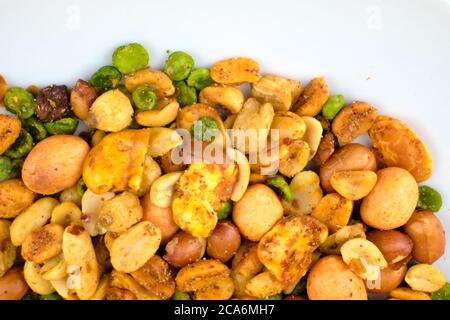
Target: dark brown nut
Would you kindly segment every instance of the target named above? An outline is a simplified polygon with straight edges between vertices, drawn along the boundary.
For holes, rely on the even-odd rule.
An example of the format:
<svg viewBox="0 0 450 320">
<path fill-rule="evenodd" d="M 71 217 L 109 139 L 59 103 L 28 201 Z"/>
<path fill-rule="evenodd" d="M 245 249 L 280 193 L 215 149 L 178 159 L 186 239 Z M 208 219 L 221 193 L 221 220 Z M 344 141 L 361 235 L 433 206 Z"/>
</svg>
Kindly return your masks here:
<svg viewBox="0 0 450 320">
<path fill-rule="evenodd" d="M 389 230 L 385 231 L 373 231 L 366 234 L 368 240 L 375 244 L 382 253 L 388 264 L 393 264 L 398 262 L 407 260 L 413 248 L 413 242 L 411 238 L 401 232 L 394 230 Z"/>
<path fill-rule="evenodd" d="M 83 80 L 79 79 L 72 90 L 70 96 L 70 101 L 72 110 L 77 117 L 83 120 L 85 120 L 87 117 L 89 109 L 97 97 L 97 93 L 94 87 L 93 87 L 87 82 Z"/>
<path fill-rule="evenodd" d="M 328 159 L 332 156 L 336 149 L 336 138 L 333 133 L 329 132 L 328 131 L 323 137 L 319 145 L 318 150 L 314 158 L 314 160 L 319 166 L 323 166 Z"/>
<path fill-rule="evenodd" d="M 29 288 L 24 278 L 23 273 L 19 267 L 14 267 L 7 272 L 4 276 L 0 278 L 0 300 L 20 300 L 27 292 Z"/>
<path fill-rule="evenodd" d="M 65 85 L 52 85 L 44 88 L 40 90 L 38 95 L 36 99 L 36 114 L 39 119 L 44 122 L 58 120 L 66 116 L 70 110 L 69 100 L 69 96 L 67 88 Z"/>
<path fill-rule="evenodd" d="M 131 273 L 131 275 L 136 281 L 136 282 L 147 290 L 164 300 L 164 299 L 168 299 L 174 294 L 175 290 L 175 282 L 172 276 L 170 268 L 168 264 L 159 256 L 155 255 L 147 261 L 145 265 L 139 269 Z"/>
<path fill-rule="evenodd" d="M 438 259 L 444 254 L 446 241 L 444 228 L 438 218 L 432 213 L 428 211 L 416 211 L 404 227 L 404 231 L 412 240 L 414 244 L 412 254 L 414 259 L 422 263 L 431 264 Z"/>
<path fill-rule="evenodd" d="M 165 248 L 166 253 L 162 258 L 166 261 L 171 265 L 176 268 L 181 268 L 189 264 L 199 260 L 203 257 L 206 247 L 206 239 L 204 238 L 195 237 L 183 231 L 180 231 L 168 242 Z"/>
<path fill-rule="evenodd" d="M 241 237 L 238 230 L 236 226 L 229 221 L 228 221 L 218 223 L 213 232 L 208 239 L 207 248 L 207 252 L 210 257 L 225 262 L 231 259 L 236 252 L 240 246 L 241 241 Z"/>
</svg>

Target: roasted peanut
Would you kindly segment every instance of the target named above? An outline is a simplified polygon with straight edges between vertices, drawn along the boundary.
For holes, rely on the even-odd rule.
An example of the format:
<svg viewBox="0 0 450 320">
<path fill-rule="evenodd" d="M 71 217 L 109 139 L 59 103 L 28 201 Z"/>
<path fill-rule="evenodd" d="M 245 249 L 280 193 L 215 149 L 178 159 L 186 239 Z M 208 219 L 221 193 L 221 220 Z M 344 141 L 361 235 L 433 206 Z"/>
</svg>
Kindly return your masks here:
<svg viewBox="0 0 450 320">
<path fill-rule="evenodd" d="M 161 232 L 154 224 L 148 221 L 142 221 L 133 226 L 121 234 L 116 238 L 112 244 L 110 253 L 111 257 L 111 263 L 116 270 L 129 273 L 137 270 L 143 266 L 156 252 L 159 247 L 161 240 Z"/>
</svg>

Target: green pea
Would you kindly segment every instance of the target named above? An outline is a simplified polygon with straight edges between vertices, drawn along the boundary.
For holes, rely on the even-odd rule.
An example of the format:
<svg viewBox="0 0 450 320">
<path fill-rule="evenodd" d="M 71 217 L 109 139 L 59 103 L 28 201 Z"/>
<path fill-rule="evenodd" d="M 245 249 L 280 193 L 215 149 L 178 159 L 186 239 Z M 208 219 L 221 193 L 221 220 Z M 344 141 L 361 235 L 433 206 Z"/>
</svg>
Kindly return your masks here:
<svg viewBox="0 0 450 320">
<path fill-rule="evenodd" d="M 220 220 L 225 219 L 228 217 L 232 210 L 232 202 L 231 200 L 227 200 L 227 201 L 221 203 L 221 205 L 217 213 L 217 218 Z"/>
<path fill-rule="evenodd" d="M 84 182 L 82 178 L 77 182 L 76 187 L 76 193 L 81 197 L 82 197 L 87 189 L 87 187 Z"/>
<path fill-rule="evenodd" d="M 50 293 L 52 294 L 43 295 L 39 295 L 39 300 L 61 300 L 61 297 L 56 293 Z"/>
<path fill-rule="evenodd" d="M 0 179 L 6 179 L 10 177 L 12 169 L 12 164 L 11 159 L 5 156 L 0 156 Z"/>
<path fill-rule="evenodd" d="M 11 158 L 16 159 L 21 158 L 25 156 L 30 152 L 33 147 L 34 144 L 32 136 L 26 131 L 23 129 L 21 129 L 19 136 L 14 143 L 5 153 L 5 155 Z"/>
<path fill-rule="evenodd" d="M 212 84 L 213 82 L 212 78 L 210 77 L 210 73 L 209 69 L 203 68 L 199 68 L 192 71 L 187 80 L 187 82 L 188 86 L 196 88 L 199 91 L 208 86 Z"/>
<path fill-rule="evenodd" d="M 450 300 L 450 283 L 447 282 L 442 288 L 432 293 L 431 294 L 431 298 L 434 300 Z"/>
<path fill-rule="evenodd" d="M 175 82 L 174 85 L 178 90 L 178 93 L 177 100 L 182 107 L 189 105 L 195 104 L 197 101 L 197 92 L 195 88 L 194 87 L 190 87 L 183 81 L 179 81 L 181 82 Z"/>
<path fill-rule="evenodd" d="M 117 89 L 121 91 L 124 94 L 129 97 L 131 96 L 130 92 L 128 90 L 125 86 L 126 85 L 120 84 L 117 87 Z"/>
<path fill-rule="evenodd" d="M 322 115 L 328 120 L 333 120 L 338 113 L 343 107 L 345 103 L 345 98 L 341 95 L 337 95 L 329 98 L 325 104 L 322 109 Z"/>
<path fill-rule="evenodd" d="M 44 125 L 46 129 L 49 133 L 53 135 L 62 134 L 73 134 L 76 130 L 78 126 L 78 120 L 73 118 L 63 118 L 61 119 L 45 123 Z"/>
<path fill-rule="evenodd" d="M 6 91 L 4 99 L 4 104 L 7 110 L 18 115 L 18 117 L 22 119 L 26 119 L 30 117 L 34 114 L 36 102 L 34 96 L 29 92 L 24 89 L 18 87 L 14 87 Z"/>
<path fill-rule="evenodd" d="M 14 178 L 18 178 L 21 174 L 22 166 L 23 168 L 24 159 L 20 158 L 18 159 L 14 159 L 11 161 L 12 169 L 11 167 L 11 172 L 9 177 L 10 179 Z"/>
<path fill-rule="evenodd" d="M 286 201 L 291 202 L 293 199 L 293 194 L 288 184 L 284 178 L 280 176 L 276 176 L 267 180 L 267 184 L 272 187 L 276 188 Z"/>
<path fill-rule="evenodd" d="M 43 139 L 47 136 L 47 132 L 43 123 L 38 120 L 37 117 L 33 116 L 29 118 L 22 121 L 22 127 L 28 131 L 29 131 L 35 141 L 39 141 Z"/>
<path fill-rule="evenodd" d="M 280 294 L 271 295 L 273 296 L 263 297 L 257 298 L 257 300 L 282 300 L 283 298 L 283 297 L 282 293 L 278 293 Z"/>
<path fill-rule="evenodd" d="M 146 67 L 149 63 L 149 56 L 147 50 L 141 45 L 137 43 L 132 43 L 118 47 L 115 51 L 112 56 L 112 62 L 113 66 L 117 68 L 122 74 L 128 74 L 134 72 L 138 70 Z"/>
<path fill-rule="evenodd" d="M 306 289 L 306 285 L 307 283 L 305 278 L 302 278 L 297 284 L 293 290 L 291 294 L 294 295 L 303 295 L 305 293 Z"/>
<path fill-rule="evenodd" d="M 185 292 L 181 291 L 178 289 L 176 289 L 174 295 L 172 296 L 172 300 L 191 300 L 189 294 Z"/>
<path fill-rule="evenodd" d="M 39 299 L 38 295 L 34 292 L 30 290 L 29 291 L 21 300 L 39 300 Z"/>
<path fill-rule="evenodd" d="M 164 68 L 164 72 L 174 81 L 181 81 L 187 79 L 191 71 L 194 66 L 194 60 L 190 55 L 186 53 L 181 51 L 177 51 L 170 54 L 165 63 Z"/>
<path fill-rule="evenodd" d="M 142 127 L 142 126 L 138 124 L 135 118 L 136 117 L 133 117 L 131 122 L 129 126 L 127 127 L 130 129 L 141 129 Z"/>
<path fill-rule="evenodd" d="M 424 185 L 419 187 L 419 198 L 417 206 L 417 208 L 424 210 L 427 210 L 433 212 L 437 212 L 441 209 L 442 205 L 442 198 L 438 191 L 428 186 Z"/>
<path fill-rule="evenodd" d="M 204 116 L 205 117 L 201 117 L 192 125 L 191 130 L 191 135 L 193 135 L 197 140 L 204 141 L 212 141 L 219 133 L 218 126 L 216 122 L 212 119 Z"/>
<path fill-rule="evenodd" d="M 151 110 L 156 106 L 157 98 L 157 96 L 155 92 L 147 85 L 141 85 L 134 90 L 132 94 L 132 98 L 137 108 L 144 111 Z"/>
<path fill-rule="evenodd" d="M 118 84 L 122 77 L 122 76 L 119 70 L 113 66 L 103 66 L 93 74 L 89 82 L 97 91 L 103 92 L 112 89 L 116 88 Z"/>
</svg>

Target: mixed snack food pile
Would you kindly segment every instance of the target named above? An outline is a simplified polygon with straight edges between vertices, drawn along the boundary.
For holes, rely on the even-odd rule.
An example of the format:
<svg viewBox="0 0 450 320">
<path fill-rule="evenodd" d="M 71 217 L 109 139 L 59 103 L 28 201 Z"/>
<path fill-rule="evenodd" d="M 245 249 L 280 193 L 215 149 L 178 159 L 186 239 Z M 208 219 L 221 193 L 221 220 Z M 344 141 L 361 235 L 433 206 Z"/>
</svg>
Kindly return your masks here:
<svg viewBox="0 0 450 320">
<path fill-rule="evenodd" d="M 250 58 L 233 58 L 217 62 L 210 68 L 196 68 L 192 56 L 180 51 L 170 53 L 162 70 L 150 68 L 148 52 L 141 44 L 131 43 L 117 48 L 112 55 L 112 65 L 102 67 L 87 81 L 79 79 L 70 90 L 64 85 L 22 88 L 9 86 L 0 75 L 0 101 L 11 114 L 0 116 L 0 299 L 81 300 L 124 299 L 197 299 L 283 299 L 287 300 L 348 299 L 368 299 L 369 294 L 383 294 L 385 299 L 411 300 L 450 299 L 450 284 L 432 264 L 445 254 L 445 231 L 435 213 L 441 209 L 443 199 L 435 189 L 422 184 L 432 175 L 432 158 L 422 140 L 402 121 L 379 113 L 370 103 L 358 101 L 346 103 L 342 95 L 331 95 L 324 78 L 313 78 L 304 88 L 299 81 L 271 74 L 260 74 L 259 64 Z M 200 156 L 192 151 L 192 146 L 201 146 L 202 153 L 212 147 L 217 158 Z M 354 141 L 368 132 L 370 147 Z M 76 134 L 80 121 L 88 126 L 90 130 Z"/>
</svg>

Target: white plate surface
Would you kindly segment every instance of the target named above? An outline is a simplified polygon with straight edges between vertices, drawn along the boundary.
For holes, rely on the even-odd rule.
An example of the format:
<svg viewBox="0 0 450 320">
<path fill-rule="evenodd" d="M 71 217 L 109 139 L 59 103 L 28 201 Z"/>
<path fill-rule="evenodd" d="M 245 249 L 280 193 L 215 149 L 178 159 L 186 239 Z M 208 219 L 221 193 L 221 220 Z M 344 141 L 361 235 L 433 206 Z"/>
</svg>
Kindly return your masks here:
<svg viewBox="0 0 450 320">
<path fill-rule="evenodd" d="M 0 0 L 0 71 L 12 85 L 26 86 L 32 84 L 41 86 L 54 83 L 73 85 L 78 78 L 88 78 L 98 67 L 110 63 L 110 55 L 116 46 L 130 42 L 140 42 L 148 48 L 153 66 L 160 67 L 166 55 L 166 50 L 185 50 L 193 55 L 198 65 L 207 66 L 218 59 L 234 56 L 249 56 L 259 61 L 264 71 L 299 79 L 304 83 L 314 76 L 321 75 L 326 77 L 333 94 L 342 93 L 347 101 L 359 99 L 372 103 L 382 113 L 397 117 L 407 122 L 423 139 L 433 155 L 435 169 L 433 177 L 426 183 L 441 191 L 445 204 L 438 215 L 450 234 L 450 123 L 449 79 L 450 75 L 450 2 L 443 0 L 353 0 L 327 1 L 269 0 L 249 1 L 237 0 L 215 1 L 201 0 L 141 1 L 73 0 L 69 1 L 31 0 L 14 1 Z M 447 254 L 437 264 L 450 281 L 450 239 L 447 243 Z"/>
</svg>

